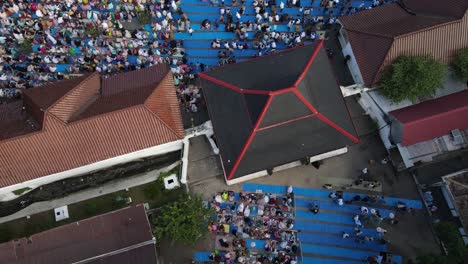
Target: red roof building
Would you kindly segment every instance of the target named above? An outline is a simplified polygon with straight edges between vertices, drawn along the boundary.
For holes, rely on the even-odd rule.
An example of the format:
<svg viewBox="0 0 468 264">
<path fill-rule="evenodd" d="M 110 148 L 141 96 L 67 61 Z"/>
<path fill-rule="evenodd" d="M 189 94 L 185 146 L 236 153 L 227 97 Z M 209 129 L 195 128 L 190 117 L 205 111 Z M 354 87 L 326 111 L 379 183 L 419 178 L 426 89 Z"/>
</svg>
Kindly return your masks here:
<svg viewBox="0 0 468 264">
<path fill-rule="evenodd" d="M 450 95 L 427 101 L 404 108 L 389 112 L 388 114 L 396 119 L 392 122 L 391 133 L 391 137 L 395 143 L 402 143 L 402 145 L 407 146 L 449 134 L 455 129 L 464 130 L 468 129 L 468 90 L 464 90 Z"/>
<path fill-rule="evenodd" d="M 22 102 L 0 106 L 0 187 L 9 186 L 74 169 L 157 146 L 165 146 L 173 142 L 180 142 L 184 135 L 180 109 L 169 67 L 163 64 L 102 79 L 97 73 L 69 80 L 57 82 L 25 91 Z"/>
<path fill-rule="evenodd" d="M 467 13 L 468 1 L 464 0 L 403 0 L 399 2 L 359 12 L 351 15 L 340 17 L 339 22 L 343 27 L 339 38 L 342 46 L 344 55 L 349 55 L 351 58 L 347 64 L 356 83 L 361 83 L 368 87 L 376 86 L 386 66 L 391 65 L 398 57 L 403 55 L 412 56 L 429 54 L 444 63 L 450 63 L 456 51 L 468 46 L 468 17 Z"/>
<path fill-rule="evenodd" d="M 12 264 L 16 263 L 29 264 L 66 264 L 70 263 L 113 264 L 153 264 L 157 262 L 155 243 L 147 216 L 143 205 L 137 205 L 69 224 L 36 234 L 26 238 L 17 239 L 0 245 L 0 259 L 2 264 Z"/>
</svg>

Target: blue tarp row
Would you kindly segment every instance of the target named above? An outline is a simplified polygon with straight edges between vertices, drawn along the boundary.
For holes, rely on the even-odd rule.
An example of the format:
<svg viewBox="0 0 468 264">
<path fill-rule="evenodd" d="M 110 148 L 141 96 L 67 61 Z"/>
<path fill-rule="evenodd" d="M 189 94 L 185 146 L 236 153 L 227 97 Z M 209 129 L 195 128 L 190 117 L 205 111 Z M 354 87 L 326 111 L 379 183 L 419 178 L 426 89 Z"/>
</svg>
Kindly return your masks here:
<svg viewBox="0 0 468 264">
<path fill-rule="evenodd" d="M 283 194 L 286 192 L 287 186 L 279 186 L 262 184 L 250 183 L 244 183 L 242 188 L 246 191 L 250 191 L 261 190 L 264 192 L 273 193 L 279 193 Z M 307 188 L 298 187 L 294 187 L 294 193 L 299 196 L 304 196 L 314 198 L 318 198 L 327 199 L 331 191 L 329 190 L 322 190 Z M 396 206 L 398 201 L 404 202 L 408 206 L 417 209 L 422 209 L 422 202 L 419 200 L 406 199 L 402 198 L 389 197 L 385 197 L 385 205 L 390 206 Z M 343 196 L 345 200 L 351 200 L 354 196 L 359 195 L 362 197 L 366 196 L 365 194 L 353 193 L 348 192 L 344 192 Z"/>
<path fill-rule="evenodd" d="M 360 209 L 362 207 L 358 205 L 348 204 L 341 206 L 340 206 L 335 202 L 330 199 L 331 200 L 312 200 L 300 198 L 296 198 L 295 201 L 297 207 L 307 207 L 307 208 L 311 207 L 312 202 L 313 203 L 317 203 L 318 204 L 320 209 L 350 213 L 359 214 L 361 213 Z M 396 213 L 392 210 L 376 208 L 375 208 L 374 209 L 379 210 L 382 217 L 386 218 L 391 213 Z M 370 211 L 373 207 L 367 207 Z"/>
<path fill-rule="evenodd" d="M 305 264 L 362 264 L 365 262 L 361 261 L 343 260 L 326 258 L 310 257 L 304 257 L 302 262 L 300 263 Z"/>
<path fill-rule="evenodd" d="M 316 232 L 336 234 L 340 235 L 345 232 L 351 235 L 355 233 L 355 228 L 351 226 L 347 226 L 325 223 L 310 222 L 304 221 L 300 221 L 296 220 L 295 223 L 294 229 L 298 230 L 302 230 L 312 232 Z M 363 231 L 363 236 L 370 236 L 375 237 L 378 235 L 375 229 L 364 228 L 360 230 Z"/>
<path fill-rule="evenodd" d="M 353 237 L 343 238 L 340 236 L 327 235 L 315 234 L 300 232 L 298 234 L 298 238 L 301 242 L 306 243 L 318 243 L 326 245 L 331 245 L 331 246 L 335 245 L 345 247 L 358 248 L 376 251 L 387 251 L 387 245 L 379 243 L 375 241 L 371 241 L 363 243 L 359 243 Z"/>
<path fill-rule="evenodd" d="M 206 262 L 210 261 L 210 258 L 209 258 L 211 254 L 210 252 L 195 252 L 194 255 L 194 261 L 197 262 Z"/>
<path fill-rule="evenodd" d="M 358 260 L 364 260 L 368 258 L 366 257 L 372 256 L 377 254 L 371 251 L 355 250 L 336 247 L 330 246 L 322 246 L 304 243 L 302 243 L 302 252 L 305 254 L 316 254 L 328 256 L 342 257 L 347 258 Z"/>
<path fill-rule="evenodd" d="M 296 210 L 296 218 L 302 219 L 313 220 L 328 222 L 341 224 L 354 225 L 353 215 L 337 214 L 331 213 L 321 212 L 317 214 L 314 214 L 308 210 Z"/>
</svg>

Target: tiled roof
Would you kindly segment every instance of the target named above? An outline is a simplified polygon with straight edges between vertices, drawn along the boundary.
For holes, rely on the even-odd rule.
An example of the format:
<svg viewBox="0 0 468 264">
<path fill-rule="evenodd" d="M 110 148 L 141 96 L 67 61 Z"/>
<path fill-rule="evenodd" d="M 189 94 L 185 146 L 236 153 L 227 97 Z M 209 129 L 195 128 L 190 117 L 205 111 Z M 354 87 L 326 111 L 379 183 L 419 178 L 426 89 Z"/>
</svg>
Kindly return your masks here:
<svg viewBox="0 0 468 264">
<path fill-rule="evenodd" d="M 87 263 L 126 263 L 153 264 L 156 260 L 155 246 L 152 242 L 153 238 L 150 225 L 143 205 L 137 205 L 69 224 L 24 238 L 0 244 L 0 259 L 3 264 L 21 263 L 26 264 L 62 264 L 83 261 Z M 136 259 L 141 259 L 140 263 L 131 261 Z M 141 258 L 142 254 L 146 258 Z M 120 261 L 110 261 L 111 259 Z"/>
<path fill-rule="evenodd" d="M 404 108 L 389 112 L 389 114 L 396 118 L 402 125 L 403 139 L 403 145 L 408 146 L 413 144 L 449 134 L 451 130 L 456 129 L 464 130 L 468 128 L 468 90 L 464 90 L 450 95 L 427 101 Z"/>
<path fill-rule="evenodd" d="M 171 73 L 166 65 L 151 66 L 148 71 L 161 72 L 162 67 L 164 74 L 155 74 L 153 80 L 154 86 L 140 87 L 141 83 L 145 84 L 145 80 L 126 83 L 127 88 L 115 94 L 100 95 L 96 85 L 98 75 L 90 75 L 78 85 L 51 105 L 45 112 L 43 129 L 37 132 L 6 140 L 0 141 L 0 187 L 7 186 L 83 166 L 114 157 L 170 142 L 182 139 L 184 134 L 180 111 L 176 95 Z M 144 103 L 156 92 L 160 97 L 164 101 L 151 108 Z M 132 92 L 134 88 L 138 90 L 132 99 Z M 74 120 L 75 115 L 80 118 Z M 103 105 L 94 105 L 101 102 Z"/>
<path fill-rule="evenodd" d="M 379 79 L 384 68 L 401 55 L 424 55 L 429 54 L 445 63 L 449 63 L 455 51 L 468 45 L 468 16 L 463 17 L 467 9 L 467 0 L 448 0 L 448 2 L 436 0 L 409 0 L 402 3 L 396 3 L 375 8 L 339 18 L 339 22 L 343 25 L 356 58 L 365 86 L 375 86 Z"/>
<path fill-rule="evenodd" d="M 36 121 L 36 119 L 22 111 L 23 105 L 24 104 L 20 101 L 12 103 L 6 104 L 0 104 L 0 141 L 10 138 L 19 136 L 33 132 L 39 130 L 40 128 L 39 124 Z"/>
</svg>

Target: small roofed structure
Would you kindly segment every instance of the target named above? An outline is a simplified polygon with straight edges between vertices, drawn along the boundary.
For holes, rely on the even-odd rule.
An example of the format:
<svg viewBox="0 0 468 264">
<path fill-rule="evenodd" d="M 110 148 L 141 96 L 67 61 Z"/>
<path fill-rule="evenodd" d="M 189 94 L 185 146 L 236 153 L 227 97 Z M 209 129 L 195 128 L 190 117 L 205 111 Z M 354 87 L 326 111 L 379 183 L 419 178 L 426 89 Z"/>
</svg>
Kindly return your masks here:
<svg viewBox="0 0 468 264">
<path fill-rule="evenodd" d="M 31 264 L 46 264 L 84 263 L 101 264 L 105 263 L 120 264 L 128 263 L 143 264 L 152 264 L 157 263 L 155 244 L 150 225 L 143 205 L 137 205 L 69 224 L 36 234 L 26 238 L 17 239 L 0 245 L 0 259 L 2 264 L 12 264 L 16 263 Z"/>
<path fill-rule="evenodd" d="M 278 170 L 280 166 L 307 158 L 313 161 L 345 153 L 348 146 L 358 142 L 358 138 L 322 43 L 313 44 L 223 67 L 201 74 L 202 88 L 208 104 L 208 108 L 220 153 L 220 157 L 227 183 L 231 184 L 265 175 L 267 171 Z"/>
</svg>

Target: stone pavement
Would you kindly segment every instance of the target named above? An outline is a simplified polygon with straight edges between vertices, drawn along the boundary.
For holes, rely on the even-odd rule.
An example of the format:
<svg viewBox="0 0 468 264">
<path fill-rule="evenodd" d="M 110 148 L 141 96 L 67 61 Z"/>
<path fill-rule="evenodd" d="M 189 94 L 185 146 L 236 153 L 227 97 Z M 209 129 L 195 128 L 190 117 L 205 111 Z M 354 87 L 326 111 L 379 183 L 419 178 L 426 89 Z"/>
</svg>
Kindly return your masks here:
<svg viewBox="0 0 468 264">
<path fill-rule="evenodd" d="M 53 200 L 35 203 L 11 215 L 0 218 L 0 223 L 6 222 L 31 215 L 51 210 L 58 207 L 75 203 L 111 193 L 148 183 L 156 180 L 161 172 L 166 172 L 179 165 L 179 161 L 169 166 L 158 170 L 150 171 L 142 174 L 118 180 L 112 181 L 96 188 L 92 188 L 69 195 L 65 197 Z"/>
</svg>

